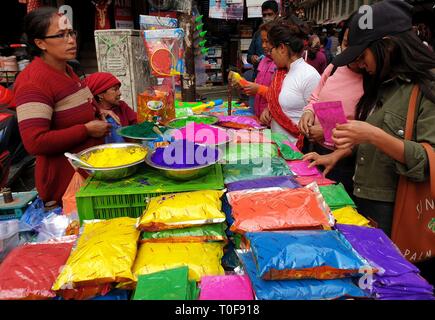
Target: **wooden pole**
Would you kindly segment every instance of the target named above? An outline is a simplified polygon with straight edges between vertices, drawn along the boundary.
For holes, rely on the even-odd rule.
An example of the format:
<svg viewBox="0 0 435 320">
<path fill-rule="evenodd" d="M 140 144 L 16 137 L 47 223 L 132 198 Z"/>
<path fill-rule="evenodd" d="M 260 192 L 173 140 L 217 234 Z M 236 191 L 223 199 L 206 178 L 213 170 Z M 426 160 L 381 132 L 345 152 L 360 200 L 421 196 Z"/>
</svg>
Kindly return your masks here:
<svg viewBox="0 0 435 320">
<path fill-rule="evenodd" d="M 184 29 L 185 35 L 184 39 L 185 63 L 185 73 L 181 76 L 182 90 L 182 101 L 192 102 L 196 101 L 196 86 L 195 67 L 194 44 L 194 40 L 193 38 L 195 25 L 194 20 L 191 14 L 184 13 L 180 13 L 179 16 L 180 28 Z"/>
</svg>

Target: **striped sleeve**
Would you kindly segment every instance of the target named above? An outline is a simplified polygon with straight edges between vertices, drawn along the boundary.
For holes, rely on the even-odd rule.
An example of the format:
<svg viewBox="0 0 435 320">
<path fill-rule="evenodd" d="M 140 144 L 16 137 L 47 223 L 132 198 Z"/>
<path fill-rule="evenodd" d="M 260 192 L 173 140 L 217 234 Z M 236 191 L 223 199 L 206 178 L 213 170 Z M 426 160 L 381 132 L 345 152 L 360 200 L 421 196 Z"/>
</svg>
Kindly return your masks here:
<svg viewBox="0 0 435 320">
<path fill-rule="evenodd" d="M 69 128 L 58 130 L 51 130 L 51 124 L 53 109 L 53 101 L 42 89 L 30 84 L 26 84 L 19 87 L 15 94 L 17 109 L 17 114 L 20 132 L 25 148 L 30 154 L 37 155 L 42 155 L 62 153 L 70 150 L 87 139 L 88 135 L 85 125 L 76 125 Z"/>
</svg>

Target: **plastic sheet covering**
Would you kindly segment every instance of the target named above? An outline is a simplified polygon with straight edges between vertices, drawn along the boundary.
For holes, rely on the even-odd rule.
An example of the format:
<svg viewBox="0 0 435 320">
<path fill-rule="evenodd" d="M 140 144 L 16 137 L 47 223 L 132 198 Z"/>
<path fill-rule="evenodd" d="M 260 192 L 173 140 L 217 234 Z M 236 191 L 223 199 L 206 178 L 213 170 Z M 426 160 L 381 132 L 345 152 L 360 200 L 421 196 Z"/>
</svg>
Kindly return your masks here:
<svg viewBox="0 0 435 320">
<path fill-rule="evenodd" d="M 78 242 L 77 247 L 72 253 L 61 273 L 53 286 L 54 291 L 85 286 L 90 286 L 116 282 L 121 282 L 133 280 L 133 276 L 131 270 L 137 251 L 137 241 L 139 237 L 139 232 L 135 227 L 136 219 L 125 217 L 101 221 L 92 221 L 85 223 L 83 232 Z"/>
<path fill-rule="evenodd" d="M 257 276 L 257 272 L 254 257 L 250 251 L 243 251 L 239 250 L 238 255 L 243 264 L 245 269 L 251 280 L 255 293 L 256 298 L 260 300 L 326 300 L 337 299 L 345 297 L 360 298 L 366 298 L 367 294 L 357 286 L 353 282 L 351 278 L 347 278 L 330 280 L 317 280 L 313 279 L 305 280 L 289 280 L 269 281 L 263 280 Z"/>
<path fill-rule="evenodd" d="M 278 156 L 278 149 L 276 145 L 268 143 L 232 143 L 226 148 L 225 155 L 225 160 L 229 163 L 244 163 L 250 160 L 260 158 L 272 158 Z"/>
<path fill-rule="evenodd" d="M 253 291 L 248 275 L 228 275 L 226 276 L 206 276 L 201 279 L 200 288 L 201 290 L 199 300 L 254 300 Z"/>
<path fill-rule="evenodd" d="M 217 223 L 221 223 L 225 221 L 225 215 L 221 210 L 222 204 L 220 199 L 224 191 L 209 190 L 201 191 L 172 194 L 168 194 L 152 198 L 148 206 L 139 220 L 138 228 L 144 231 L 157 231 L 182 228 L 198 225 Z"/>
<path fill-rule="evenodd" d="M 358 213 L 353 207 L 347 206 L 346 207 L 339 209 L 333 211 L 332 213 L 338 224 L 345 224 L 361 226 L 369 226 L 370 221 L 363 216 Z"/>
<path fill-rule="evenodd" d="M 136 277 L 143 274 L 147 274 L 182 266 L 189 266 L 189 280 L 200 281 L 201 277 L 207 275 L 223 275 L 224 271 L 221 265 L 221 259 L 223 255 L 223 244 L 219 243 L 146 243 L 141 245 L 133 268 L 133 272 Z"/>
<path fill-rule="evenodd" d="M 198 294 L 198 290 L 195 282 L 188 279 L 189 268 L 186 266 L 170 269 L 154 273 L 139 276 L 137 286 L 134 295 L 133 300 L 196 300 Z"/>
<path fill-rule="evenodd" d="M 77 237 L 67 237 L 60 242 L 32 243 L 26 244 L 16 248 L 9 254 L 0 266 L 0 300 L 34 300 L 55 298 L 56 294 L 51 290 L 52 286 L 59 274 L 62 267 L 66 262 L 70 254 L 75 241 Z"/>
<path fill-rule="evenodd" d="M 258 276 L 265 280 L 317 279 L 321 280 L 341 278 L 360 275 L 364 267 L 370 267 L 368 263 L 356 252 L 342 234 L 334 230 L 312 230 L 310 231 L 266 232 L 248 233 L 244 236 L 250 241 L 250 245 L 257 265 Z"/>
<path fill-rule="evenodd" d="M 305 188 L 295 189 L 276 190 L 272 188 L 270 189 L 263 189 L 236 191 L 227 193 L 227 197 L 229 202 L 232 207 L 232 213 L 235 220 L 234 224 L 231 226 L 231 230 L 237 232 L 252 232 L 270 230 L 301 229 L 313 228 L 322 229 L 330 229 L 330 223 L 327 212 L 323 211 L 319 206 L 316 193 Z"/>
<path fill-rule="evenodd" d="M 227 164 L 223 166 L 224 181 L 226 185 L 227 184 L 232 182 L 255 179 L 263 177 L 280 176 L 292 176 L 292 173 L 288 167 L 284 159 L 276 157 L 274 158 L 263 158 L 253 159 L 246 164 L 242 163 L 234 164 Z"/>
<path fill-rule="evenodd" d="M 302 187 L 295 180 L 292 176 L 278 176 L 276 177 L 267 177 L 250 180 L 237 181 L 227 184 L 227 189 L 229 192 L 250 189 L 255 189 L 275 187 L 292 189 Z"/>
<path fill-rule="evenodd" d="M 320 186 L 320 190 L 325 200 L 331 209 L 334 210 L 342 208 L 346 206 L 357 207 L 346 191 L 343 185 L 341 183 L 337 185 Z"/>
<path fill-rule="evenodd" d="M 231 128 L 240 129 L 259 129 L 264 128 L 255 118 L 246 116 L 218 116 L 219 120 L 218 125 Z"/>
<path fill-rule="evenodd" d="M 221 223 L 217 224 L 212 224 L 187 228 L 166 230 L 154 232 L 142 232 L 140 243 L 151 242 L 198 242 L 221 241 L 226 241 L 227 239 L 225 232 L 226 227 L 227 227 L 225 223 Z"/>
</svg>

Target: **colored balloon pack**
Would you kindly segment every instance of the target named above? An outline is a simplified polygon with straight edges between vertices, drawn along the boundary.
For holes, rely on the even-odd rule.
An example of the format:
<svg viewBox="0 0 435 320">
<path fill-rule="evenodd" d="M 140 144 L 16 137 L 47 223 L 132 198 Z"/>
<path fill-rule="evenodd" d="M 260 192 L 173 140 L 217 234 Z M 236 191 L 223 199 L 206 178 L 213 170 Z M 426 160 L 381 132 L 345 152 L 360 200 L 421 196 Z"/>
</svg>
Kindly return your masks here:
<svg viewBox="0 0 435 320">
<path fill-rule="evenodd" d="M 198 294 L 198 290 L 195 282 L 188 279 L 189 268 L 186 266 L 182 266 L 182 267 L 160 271 L 155 273 L 141 275 L 138 277 L 138 281 L 134 295 L 132 300 L 196 300 Z"/>
<path fill-rule="evenodd" d="M 232 214 L 235 220 L 230 229 L 235 232 L 252 232 L 270 230 L 303 229 L 310 228 L 327 229 L 331 228 L 327 213 L 321 209 L 317 200 L 315 192 L 304 188 L 279 190 L 273 189 L 263 189 L 228 192 L 227 197 L 229 202 L 232 207 Z"/>
<path fill-rule="evenodd" d="M 131 269 L 135 259 L 137 251 L 137 241 L 139 237 L 139 231 L 135 229 L 136 219 L 133 218 L 123 217 L 108 220 L 98 221 L 92 221 L 84 223 L 84 230 L 79 240 L 76 248 L 72 253 L 67 262 L 64 268 L 53 286 L 53 290 L 57 291 L 64 289 L 118 282 L 125 282 L 133 279 L 133 275 Z"/>
<path fill-rule="evenodd" d="M 0 266 L 0 300 L 34 300 L 55 298 L 56 294 L 52 289 L 53 284 L 56 280 L 62 267 L 68 259 L 75 241 L 75 237 L 70 240 L 63 242 L 31 243 L 23 245 L 12 250 Z"/>
<path fill-rule="evenodd" d="M 353 207 L 347 206 L 340 209 L 334 210 L 332 213 L 338 224 L 345 224 L 363 226 L 369 226 L 370 221 L 363 216 L 358 213 Z"/>
<path fill-rule="evenodd" d="M 243 264 L 245 269 L 251 280 L 255 293 L 256 298 L 260 300 L 328 300 L 344 298 L 365 298 L 369 295 L 355 285 L 351 278 L 347 278 L 328 280 L 304 279 L 306 280 L 286 280 L 270 281 L 264 280 L 257 276 L 257 271 L 254 257 L 250 251 L 243 251 L 239 250 L 238 255 Z"/>
<path fill-rule="evenodd" d="M 143 231 L 158 231 L 170 229 L 175 229 L 204 224 L 217 223 L 221 223 L 225 221 L 225 215 L 221 210 L 222 205 L 220 198 L 223 194 L 223 191 L 209 190 L 201 191 L 172 194 L 168 194 L 152 198 L 140 219 L 138 224 L 138 228 Z"/>
<path fill-rule="evenodd" d="M 263 177 L 280 176 L 292 176 L 292 174 L 286 163 L 284 159 L 276 157 L 274 158 L 263 158 L 253 159 L 249 161 L 250 162 L 245 164 L 243 163 L 227 164 L 223 166 L 224 181 L 226 185 L 227 184 L 233 182 L 246 180 L 250 180 Z"/>
<path fill-rule="evenodd" d="M 202 277 L 200 285 L 200 295 L 199 300 L 254 300 L 252 287 L 248 275 L 239 276 L 241 275 L 227 275 L 225 276 L 206 276 Z"/>
<path fill-rule="evenodd" d="M 226 223 L 218 223 L 216 224 L 212 224 L 192 227 L 180 229 L 176 229 L 166 230 L 154 232 L 142 232 L 140 243 L 150 242 L 199 242 L 222 241 L 226 241 L 227 239 L 225 232 L 226 227 Z"/>
<path fill-rule="evenodd" d="M 137 100 L 137 118 L 139 123 L 146 122 L 158 122 L 163 125 L 175 118 L 174 95 L 172 88 L 168 85 L 163 85 L 161 86 L 155 86 L 148 88 L 143 92 L 138 95 Z"/>
<path fill-rule="evenodd" d="M 221 265 L 221 259 L 223 255 L 223 243 L 145 243 L 140 246 L 135 263 L 132 270 L 136 277 L 143 274 L 148 274 L 173 268 L 184 266 L 189 266 L 189 280 L 200 281 L 201 277 L 207 275 L 223 275 L 224 271 Z"/>
<path fill-rule="evenodd" d="M 256 262 L 258 276 L 265 280 L 320 279 L 318 280 L 334 279 L 361 275 L 359 274 L 364 267 L 369 267 L 368 263 L 356 252 L 342 234 L 334 230 L 311 230 L 306 231 L 267 232 L 249 233 L 245 235 L 248 240 Z"/>
<path fill-rule="evenodd" d="M 333 210 L 339 209 L 346 206 L 357 207 L 349 195 L 346 191 L 343 185 L 341 183 L 337 185 L 320 186 L 320 191 L 329 207 Z"/>
<path fill-rule="evenodd" d="M 295 177 L 287 176 L 279 176 L 275 177 L 267 177 L 249 180 L 238 181 L 227 184 L 227 192 L 236 191 L 250 189 L 258 189 L 275 187 L 282 188 L 286 188 L 293 189 L 302 187 L 296 182 Z"/>
</svg>

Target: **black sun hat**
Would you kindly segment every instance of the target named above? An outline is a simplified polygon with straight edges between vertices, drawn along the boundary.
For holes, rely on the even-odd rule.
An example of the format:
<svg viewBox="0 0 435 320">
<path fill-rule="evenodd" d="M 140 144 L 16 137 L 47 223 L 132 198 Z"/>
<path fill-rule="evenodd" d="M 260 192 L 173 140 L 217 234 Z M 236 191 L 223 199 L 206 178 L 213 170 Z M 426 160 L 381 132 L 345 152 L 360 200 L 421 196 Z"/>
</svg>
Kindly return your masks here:
<svg viewBox="0 0 435 320">
<path fill-rule="evenodd" d="M 371 10 L 364 10 L 364 6 L 360 7 L 359 11 L 355 13 L 349 25 L 348 47 L 331 62 L 336 66 L 342 66 L 347 65 L 357 59 L 370 44 L 375 41 L 383 38 L 387 36 L 396 34 L 411 30 L 412 26 L 412 6 L 401 0 L 385 0 L 369 6 Z M 371 21 L 373 24 L 367 23 Z"/>
</svg>

